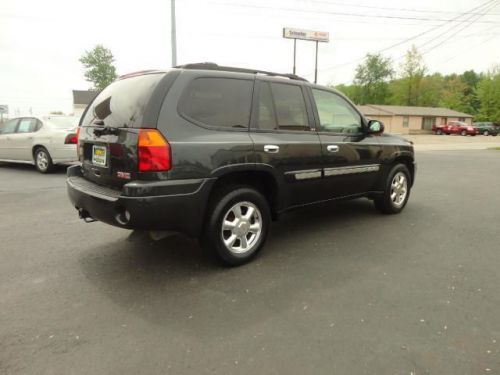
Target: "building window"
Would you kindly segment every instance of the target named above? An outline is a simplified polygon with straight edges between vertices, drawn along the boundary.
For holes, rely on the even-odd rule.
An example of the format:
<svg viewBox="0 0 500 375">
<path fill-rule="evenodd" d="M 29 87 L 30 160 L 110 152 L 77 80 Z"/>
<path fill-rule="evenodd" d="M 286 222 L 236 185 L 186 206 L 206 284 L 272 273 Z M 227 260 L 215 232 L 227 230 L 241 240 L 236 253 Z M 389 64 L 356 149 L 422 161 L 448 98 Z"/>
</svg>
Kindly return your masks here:
<svg viewBox="0 0 500 375">
<path fill-rule="evenodd" d="M 408 128 L 409 126 L 409 116 L 404 116 L 403 119 L 403 126 L 404 128 Z"/>
<path fill-rule="evenodd" d="M 446 125 L 447 123 L 447 117 L 441 117 L 441 125 Z"/>
<path fill-rule="evenodd" d="M 436 117 L 423 117 L 422 122 L 422 129 L 427 130 L 431 130 L 433 125 L 435 125 L 436 121 Z"/>
<path fill-rule="evenodd" d="M 464 117 L 460 117 L 458 120 L 458 121 L 465 122 L 465 118 Z"/>
</svg>

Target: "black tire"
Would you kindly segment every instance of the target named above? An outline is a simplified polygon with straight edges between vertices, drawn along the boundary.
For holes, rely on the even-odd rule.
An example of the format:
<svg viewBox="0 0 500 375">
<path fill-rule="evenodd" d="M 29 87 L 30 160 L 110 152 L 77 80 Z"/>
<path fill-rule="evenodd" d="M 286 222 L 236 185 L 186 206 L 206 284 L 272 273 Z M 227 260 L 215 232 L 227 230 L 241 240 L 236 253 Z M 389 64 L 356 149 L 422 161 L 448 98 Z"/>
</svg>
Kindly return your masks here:
<svg viewBox="0 0 500 375">
<path fill-rule="evenodd" d="M 397 214 L 401 212 L 406 205 L 408 201 L 410 195 L 411 187 L 411 177 L 408 169 L 406 165 L 402 164 L 396 164 L 389 172 L 384 183 L 384 193 L 374 199 L 374 202 L 376 209 L 385 214 Z M 396 204 L 391 197 L 392 192 L 393 194 L 392 184 L 395 176 L 399 174 L 403 174 L 406 179 L 406 194 L 404 198 L 400 203 Z"/>
<path fill-rule="evenodd" d="M 492 133 L 492 136 L 497 136 L 499 134 L 497 133 Z"/>
<path fill-rule="evenodd" d="M 37 169 L 40 173 L 50 173 L 53 169 L 54 166 L 50 155 L 48 151 L 43 147 L 41 146 L 36 148 L 33 154 L 34 158 L 35 165 Z"/>
<path fill-rule="evenodd" d="M 467 131 L 466 130 L 462 130 L 460 134 L 463 136 L 467 136 Z"/>
<path fill-rule="evenodd" d="M 484 136 L 488 136 L 489 135 L 489 131 L 487 130 L 486 129 L 483 133 Z"/>
<path fill-rule="evenodd" d="M 265 197 L 258 191 L 250 187 L 235 185 L 219 190 L 215 195 L 210 204 L 208 210 L 207 221 L 202 238 L 202 246 L 206 248 L 226 265 L 233 266 L 243 265 L 253 259 L 262 248 L 266 240 L 271 222 L 271 216 L 269 206 Z M 230 218 L 232 213 L 231 209 L 241 204 L 241 212 L 245 217 L 244 207 L 249 204 L 253 205 L 259 221 L 254 217 L 253 224 L 251 219 L 244 222 L 240 223 L 238 228 L 223 231 L 223 222 L 226 218 Z M 240 252 L 230 250 L 223 241 L 223 237 L 229 240 L 238 234 L 242 234 L 233 243 L 243 247 L 243 242 L 249 241 L 248 244 L 249 248 L 245 251 Z M 261 228 L 259 234 L 251 233 L 250 229 L 256 222 L 260 222 Z M 235 215 L 233 222 L 240 220 Z M 239 230 L 244 232 L 234 233 Z"/>
<path fill-rule="evenodd" d="M 436 132 L 437 135 L 442 135 L 443 133 L 441 129 L 438 129 Z"/>
</svg>

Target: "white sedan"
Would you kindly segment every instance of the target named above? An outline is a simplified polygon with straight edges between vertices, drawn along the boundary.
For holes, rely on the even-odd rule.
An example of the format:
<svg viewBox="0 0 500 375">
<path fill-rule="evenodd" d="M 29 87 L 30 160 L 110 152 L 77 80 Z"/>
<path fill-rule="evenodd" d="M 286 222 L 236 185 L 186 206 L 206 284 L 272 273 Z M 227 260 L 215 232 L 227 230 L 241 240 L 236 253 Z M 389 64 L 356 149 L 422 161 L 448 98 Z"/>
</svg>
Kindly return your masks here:
<svg viewBox="0 0 500 375">
<path fill-rule="evenodd" d="M 77 134 L 78 122 L 78 118 L 70 116 L 51 115 L 47 116 L 34 116 L 20 117 L 9 120 L 0 126 L 0 161 L 5 162 L 23 163 L 34 164 L 41 173 L 49 173 L 55 164 L 74 162 L 78 160 L 77 153 L 77 146 L 78 138 Z"/>
</svg>

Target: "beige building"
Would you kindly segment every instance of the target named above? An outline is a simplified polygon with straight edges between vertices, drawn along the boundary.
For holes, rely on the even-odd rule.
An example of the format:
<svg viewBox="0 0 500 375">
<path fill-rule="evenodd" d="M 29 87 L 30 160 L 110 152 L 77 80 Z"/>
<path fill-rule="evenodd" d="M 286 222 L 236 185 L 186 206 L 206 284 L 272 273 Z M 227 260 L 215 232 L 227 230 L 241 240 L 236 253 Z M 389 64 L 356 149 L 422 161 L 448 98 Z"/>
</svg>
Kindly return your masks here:
<svg viewBox="0 0 500 375">
<path fill-rule="evenodd" d="M 75 116 L 80 117 L 83 113 L 89 103 L 94 99 L 98 92 L 94 91 L 82 90 L 73 90 L 73 112 Z"/>
<path fill-rule="evenodd" d="M 463 121 L 471 125 L 473 116 L 469 114 L 464 113 L 445 108 L 421 107 L 402 106 L 380 105 L 373 105 L 369 104 L 367 105 L 358 106 L 359 109 L 367 118 L 381 121 L 384 123 L 386 131 L 390 133 L 401 134 L 410 134 L 429 133 L 432 129 L 432 125 L 443 125 L 451 121 Z"/>
</svg>

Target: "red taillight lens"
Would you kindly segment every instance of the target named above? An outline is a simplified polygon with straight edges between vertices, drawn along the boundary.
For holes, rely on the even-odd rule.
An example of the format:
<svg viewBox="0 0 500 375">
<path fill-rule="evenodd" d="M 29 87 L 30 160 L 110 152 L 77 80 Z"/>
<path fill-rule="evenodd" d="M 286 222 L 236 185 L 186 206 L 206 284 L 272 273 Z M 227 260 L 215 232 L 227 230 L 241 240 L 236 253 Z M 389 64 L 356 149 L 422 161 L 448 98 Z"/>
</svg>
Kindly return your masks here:
<svg viewBox="0 0 500 375">
<path fill-rule="evenodd" d="M 78 142 L 78 134 L 68 134 L 65 140 L 65 144 L 77 144 Z"/>
<path fill-rule="evenodd" d="M 170 146 L 168 143 L 159 131 L 155 129 L 140 129 L 138 140 L 138 168 L 140 172 L 144 172 L 167 171 L 171 169 L 171 153 Z"/>
</svg>

